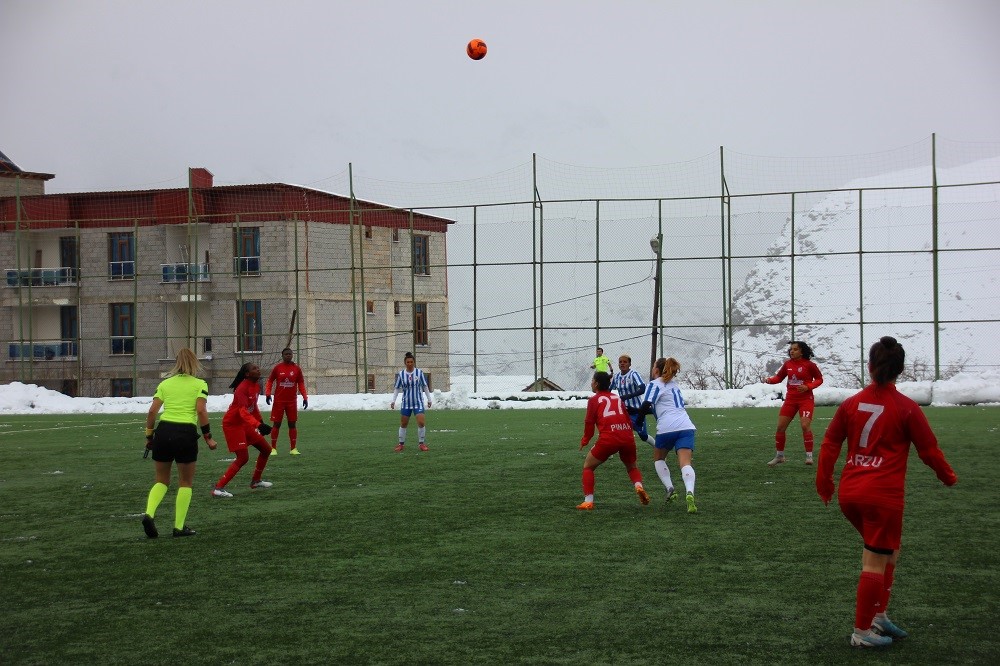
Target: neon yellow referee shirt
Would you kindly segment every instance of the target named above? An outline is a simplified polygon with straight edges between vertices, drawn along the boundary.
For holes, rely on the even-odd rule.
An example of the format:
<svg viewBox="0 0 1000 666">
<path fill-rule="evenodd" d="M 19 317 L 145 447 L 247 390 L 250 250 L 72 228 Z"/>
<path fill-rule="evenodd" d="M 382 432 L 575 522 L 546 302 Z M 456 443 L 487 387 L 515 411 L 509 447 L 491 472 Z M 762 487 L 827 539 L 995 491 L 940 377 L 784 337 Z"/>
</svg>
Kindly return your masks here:
<svg viewBox="0 0 1000 666">
<path fill-rule="evenodd" d="M 190 423 L 198 426 L 196 403 L 198 398 L 208 398 L 208 387 L 206 382 L 200 378 L 184 374 L 178 374 L 163 380 L 157 387 L 154 398 L 163 401 L 163 411 L 159 420 L 174 423 Z"/>
</svg>

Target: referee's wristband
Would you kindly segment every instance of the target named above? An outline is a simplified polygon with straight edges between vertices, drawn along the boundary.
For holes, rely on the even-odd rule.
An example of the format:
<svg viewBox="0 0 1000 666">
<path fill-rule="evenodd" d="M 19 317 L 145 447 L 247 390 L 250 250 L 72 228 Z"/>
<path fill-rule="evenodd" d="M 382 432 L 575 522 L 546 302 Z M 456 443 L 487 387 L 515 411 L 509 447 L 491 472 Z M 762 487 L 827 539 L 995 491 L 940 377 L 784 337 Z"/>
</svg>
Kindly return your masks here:
<svg viewBox="0 0 1000 666">
<path fill-rule="evenodd" d="M 148 428 L 145 428 L 145 436 L 148 438 L 152 437 L 154 433 L 154 429 L 146 427 Z"/>
<path fill-rule="evenodd" d="M 206 425 L 201 425 L 201 432 L 205 435 L 210 435 L 211 433 L 211 425 L 209 424 L 204 424 Z"/>
</svg>

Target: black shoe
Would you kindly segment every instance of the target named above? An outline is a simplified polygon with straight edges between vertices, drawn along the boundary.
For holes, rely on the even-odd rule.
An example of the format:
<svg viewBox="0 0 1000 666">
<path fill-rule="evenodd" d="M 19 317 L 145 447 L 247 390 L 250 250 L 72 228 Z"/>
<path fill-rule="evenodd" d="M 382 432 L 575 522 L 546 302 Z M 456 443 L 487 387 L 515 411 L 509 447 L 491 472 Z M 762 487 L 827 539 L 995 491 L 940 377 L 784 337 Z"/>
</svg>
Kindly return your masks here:
<svg viewBox="0 0 1000 666">
<path fill-rule="evenodd" d="M 147 514 L 144 514 L 141 522 L 146 536 L 151 539 L 158 537 L 158 532 L 152 517 Z"/>
<path fill-rule="evenodd" d="M 187 526 L 182 529 L 173 528 L 173 537 L 184 537 L 196 535 L 196 531 Z"/>
</svg>

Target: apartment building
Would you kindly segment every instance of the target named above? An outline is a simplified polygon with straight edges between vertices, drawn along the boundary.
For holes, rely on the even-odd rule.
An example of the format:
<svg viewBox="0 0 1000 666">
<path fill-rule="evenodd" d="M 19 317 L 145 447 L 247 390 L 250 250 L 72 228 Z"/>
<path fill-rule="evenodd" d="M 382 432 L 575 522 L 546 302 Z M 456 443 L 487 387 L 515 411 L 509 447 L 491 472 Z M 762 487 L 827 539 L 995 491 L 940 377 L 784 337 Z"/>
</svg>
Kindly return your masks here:
<svg viewBox="0 0 1000 666">
<path fill-rule="evenodd" d="M 286 345 L 293 349 L 312 393 L 389 392 L 406 351 L 413 351 L 435 388 L 449 388 L 449 361 L 446 238 L 449 220 L 289 184 L 214 185 L 214 176 L 204 168 L 190 168 L 188 188 L 45 195 L 44 183 L 53 176 L 22 171 L 0 153 L 0 266 L 6 278 L 0 290 L 0 339 L 6 342 L 0 381 L 32 383 L 69 394 L 94 397 L 151 395 L 179 349 L 188 346 L 200 357 L 212 393 L 224 393 L 241 364 L 250 360 L 267 372 Z"/>
</svg>

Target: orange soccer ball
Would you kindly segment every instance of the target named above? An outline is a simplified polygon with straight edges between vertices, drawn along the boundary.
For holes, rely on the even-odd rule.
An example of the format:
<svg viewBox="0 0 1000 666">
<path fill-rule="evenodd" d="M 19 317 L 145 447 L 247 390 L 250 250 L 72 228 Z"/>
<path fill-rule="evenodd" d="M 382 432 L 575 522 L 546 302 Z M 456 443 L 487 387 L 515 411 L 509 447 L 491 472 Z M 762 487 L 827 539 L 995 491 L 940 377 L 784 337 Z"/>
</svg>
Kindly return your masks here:
<svg viewBox="0 0 1000 666">
<path fill-rule="evenodd" d="M 481 60 L 486 56 L 487 50 L 487 45 L 482 39 L 472 39 L 467 46 L 467 53 L 470 58 L 474 60 Z"/>
</svg>

